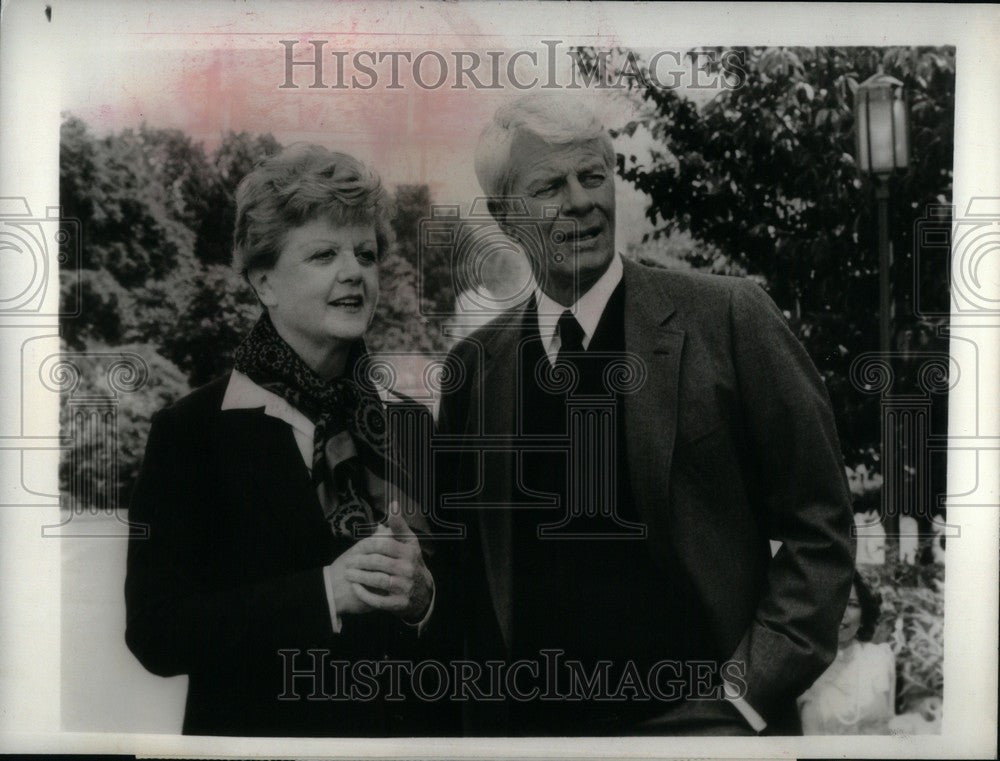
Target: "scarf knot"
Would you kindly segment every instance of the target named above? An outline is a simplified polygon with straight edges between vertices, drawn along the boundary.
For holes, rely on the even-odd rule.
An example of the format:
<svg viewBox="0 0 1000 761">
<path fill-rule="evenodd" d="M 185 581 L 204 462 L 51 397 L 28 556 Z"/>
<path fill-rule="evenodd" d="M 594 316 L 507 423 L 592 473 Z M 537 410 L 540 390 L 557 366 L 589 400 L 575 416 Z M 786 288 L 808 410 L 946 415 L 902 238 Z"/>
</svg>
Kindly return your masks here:
<svg viewBox="0 0 1000 761">
<path fill-rule="evenodd" d="M 390 446 L 385 408 L 368 375 L 369 355 L 362 339 L 352 345 L 344 376 L 327 381 L 314 372 L 280 336 L 265 311 L 235 353 L 235 369 L 249 377 L 254 383 L 279 396 L 308 417 L 315 424 L 312 470 L 312 479 L 318 490 L 321 504 L 335 534 L 355 537 L 363 526 L 373 524 L 385 511 L 386 481 L 397 483 L 407 481 L 406 472 Z"/>
</svg>

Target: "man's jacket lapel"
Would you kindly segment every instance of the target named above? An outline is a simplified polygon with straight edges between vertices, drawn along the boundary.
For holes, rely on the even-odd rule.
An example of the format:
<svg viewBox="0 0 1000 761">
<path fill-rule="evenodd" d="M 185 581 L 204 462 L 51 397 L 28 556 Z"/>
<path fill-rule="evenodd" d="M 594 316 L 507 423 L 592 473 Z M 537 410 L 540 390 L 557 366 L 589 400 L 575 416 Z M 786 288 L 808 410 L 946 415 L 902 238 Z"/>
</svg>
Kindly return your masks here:
<svg viewBox="0 0 1000 761">
<path fill-rule="evenodd" d="M 511 642 L 512 578 L 511 560 L 512 548 L 510 505 L 514 480 L 514 457 L 510 447 L 515 443 L 516 409 L 519 348 L 523 334 L 524 308 L 514 311 L 511 319 L 484 346 L 484 368 L 478 393 L 483 413 L 483 437 L 506 448 L 483 452 L 485 491 L 480 501 L 479 526 L 488 582 L 495 612 L 505 644 L 509 647 Z"/>
<path fill-rule="evenodd" d="M 665 527 L 661 525 L 667 516 L 662 507 L 666 502 L 677 427 L 679 383 L 684 331 L 672 327 L 668 324 L 675 310 L 667 290 L 659 278 L 650 276 L 650 271 L 624 259 L 625 309 L 625 347 L 627 352 L 638 356 L 645 368 L 645 380 L 637 390 L 625 396 L 626 451 L 633 495 L 643 522 L 651 530 L 653 539 L 665 539 Z"/>
</svg>

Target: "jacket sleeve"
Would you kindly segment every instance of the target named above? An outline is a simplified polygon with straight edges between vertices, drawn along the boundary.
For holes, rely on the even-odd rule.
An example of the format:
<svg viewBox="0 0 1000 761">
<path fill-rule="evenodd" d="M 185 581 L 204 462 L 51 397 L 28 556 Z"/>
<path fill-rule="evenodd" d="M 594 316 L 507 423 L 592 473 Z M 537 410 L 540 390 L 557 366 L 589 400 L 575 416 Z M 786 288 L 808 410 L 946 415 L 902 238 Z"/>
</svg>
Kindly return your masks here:
<svg viewBox="0 0 1000 761">
<path fill-rule="evenodd" d="M 763 521 L 769 538 L 782 543 L 769 565 L 765 588 L 751 625 L 736 649 L 733 660 L 746 665 L 747 702 L 764 717 L 806 689 L 826 668 L 836 655 L 838 629 L 850 592 L 855 550 L 851 534 L 852 514 L 839 443 L 827 391 L 810 358 L 771 299 L 756 285 L 742 280 L 732 292 L 730 306 L 732 345 L 747 431 L 747 443 L 754 459 Z"/>
<path fill-rule="evenodd" d="M 211 479 L 197 470 L 211 466 L 199 461 L 193 434 L 181 437 L 169 408 L 154 415 L 141 471 L 133 494 L 129 517 L 134 529 L 129 543 L 125 587 L 126 615 L 126 643 L 138 660 L 153 674 L 168 676 L 243 663 L 284 648 L 335 641 L 321 567 L 252 582 L 253 570 L 248 568 L 243 581 L 213 573 L 218 547 L 219 518 L 207 488 L 196 484 L 211 484 Z"/>
</svg>

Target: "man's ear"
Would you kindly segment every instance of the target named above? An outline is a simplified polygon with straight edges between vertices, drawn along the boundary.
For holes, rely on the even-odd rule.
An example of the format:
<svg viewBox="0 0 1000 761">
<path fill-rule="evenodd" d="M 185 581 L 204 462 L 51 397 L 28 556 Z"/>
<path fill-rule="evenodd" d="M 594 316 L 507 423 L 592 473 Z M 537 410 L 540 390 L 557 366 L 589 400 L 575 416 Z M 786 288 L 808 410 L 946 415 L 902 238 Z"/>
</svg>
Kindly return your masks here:
<svg viewBox="0 0 1000 761">
<path fill-rule="evenodd" d="M 246 274 L 247 280 L 254 291 L 258 299 L 264 306 L 269 307 L 274 306 L 276 302 L 269 278 L 269 270 L 262 268 L 255 268 Z"/>
<path fill-rule="evenodd" d="M 501 198 L 489 198 L 487 201 L 487 207 L 490 214 L 503 232 L 509 235 L 509 227 L 506 223 L 506 210 Z"/>
<path fill-rule="evenodd" d="M 501 231 L 509 237 L 516 239 L 514 233 L 514 227 L 509 223 L 504 215 L 497 215 L 496 221 Z"/>
</svg>

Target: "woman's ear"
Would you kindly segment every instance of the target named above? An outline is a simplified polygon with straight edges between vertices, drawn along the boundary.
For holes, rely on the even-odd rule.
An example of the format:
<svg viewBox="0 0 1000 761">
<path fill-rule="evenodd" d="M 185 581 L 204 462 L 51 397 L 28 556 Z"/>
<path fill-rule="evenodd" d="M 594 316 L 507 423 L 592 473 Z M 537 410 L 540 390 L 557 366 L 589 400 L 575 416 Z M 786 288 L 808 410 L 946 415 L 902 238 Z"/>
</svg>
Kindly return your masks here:
<svg viewBox="0 0 1000 761">
<path fill-rule="evenodd" d="M 269 280 L 269 270 L 262 268 L 257 268 L 247 273 L 246 277 L 251 287 L 254 291 L 259 301 L 266 307 L 272 307 L 275 303 L 274 293 Z"/>
</svg>

